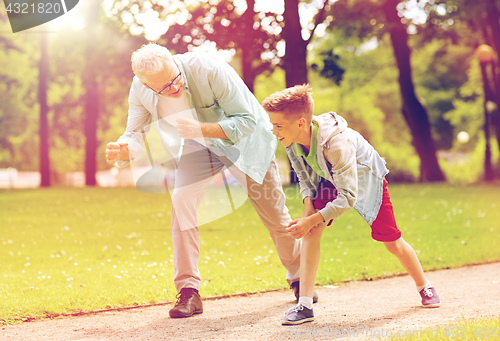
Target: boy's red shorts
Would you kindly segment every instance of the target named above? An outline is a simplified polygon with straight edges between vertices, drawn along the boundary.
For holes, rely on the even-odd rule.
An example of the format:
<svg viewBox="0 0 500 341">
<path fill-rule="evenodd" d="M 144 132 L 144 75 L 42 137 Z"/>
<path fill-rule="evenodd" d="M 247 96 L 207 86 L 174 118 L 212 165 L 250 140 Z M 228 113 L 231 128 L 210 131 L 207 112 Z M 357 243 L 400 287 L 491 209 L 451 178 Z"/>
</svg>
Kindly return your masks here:
<svg viewBox="0 0 500 341">
<path fill-rule="evenodd" d="M 395 219 L 392 202 L 391 201 L 387 186 L 387 182 L 385 178 L 383 180 L 383 194 L 382 203 L 378 214 L 371 226 L 372 232 L 372 239 L 383 242 L 389 242 L 397 240 L 401 237 L 401 232 L 398 228 Z M 322 180 L 319 185 L 317 193 L 313 201 L 314 207 L 319 210 L 325 207 L 327 203 L 333 201 L 337 196 L 337 191 L 333 184 L 323 179 Z M 333 222 L 330 219 L 328 226 Z"/>
</svg>

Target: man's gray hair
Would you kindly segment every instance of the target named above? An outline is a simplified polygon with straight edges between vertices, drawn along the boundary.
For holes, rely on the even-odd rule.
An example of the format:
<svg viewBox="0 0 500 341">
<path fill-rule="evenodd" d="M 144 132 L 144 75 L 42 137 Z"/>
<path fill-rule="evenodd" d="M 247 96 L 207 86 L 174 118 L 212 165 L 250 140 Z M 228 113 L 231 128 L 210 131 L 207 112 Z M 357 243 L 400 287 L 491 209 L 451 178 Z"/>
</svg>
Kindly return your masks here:
<svg viewBox="0 0 500 341">
<path fill-rule="evenodd" d="M 155 43 L 150 43 L 143 46 L 134 52 L 132 54 L 131 59 L 133 72 L 137 75 L 153 75 L 158 73 L 164 69 L 168 64 L 168 62 L 173 61 L 172 56 L 168 49 L 163 46 L 159 45 Z"/>
</svg>

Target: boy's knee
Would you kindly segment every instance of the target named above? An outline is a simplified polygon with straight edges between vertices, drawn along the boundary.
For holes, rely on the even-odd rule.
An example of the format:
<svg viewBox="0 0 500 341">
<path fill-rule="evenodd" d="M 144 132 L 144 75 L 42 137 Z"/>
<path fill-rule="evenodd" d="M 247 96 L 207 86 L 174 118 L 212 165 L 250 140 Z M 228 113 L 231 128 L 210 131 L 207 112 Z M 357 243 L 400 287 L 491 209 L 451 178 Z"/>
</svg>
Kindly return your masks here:
<svg viewBox="0 0 500 341">
<path fill-rule="evenodd" d="M 314 230 L 313 233 L 304 235 L 303 240 L 304 243 L 307 243 L 312 246 L 320 247 L 321 236 L 321 232 L 320 234 L 319 231 Z"/>
<path fill-rule="evenodd" d="M 390 242 L 384 242 L 384 244 L 388 250 L 390 252 L 395 255 L 399 255 L 403 253 L 404 245 L 405 241 L 401 238 L 398 239 L 398 240 Z"/>
</svg>

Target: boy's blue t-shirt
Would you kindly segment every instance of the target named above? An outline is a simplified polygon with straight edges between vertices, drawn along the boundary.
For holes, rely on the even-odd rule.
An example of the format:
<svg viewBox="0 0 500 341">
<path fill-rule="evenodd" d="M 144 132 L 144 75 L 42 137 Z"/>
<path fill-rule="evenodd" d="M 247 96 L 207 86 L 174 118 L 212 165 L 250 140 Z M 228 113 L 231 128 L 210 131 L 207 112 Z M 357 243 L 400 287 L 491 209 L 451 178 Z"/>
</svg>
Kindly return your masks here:
<svg viewBox="0 0 500 341">
<path fill-rule="evenodd" d="M 298 156 L 302 156 L 307 164 L 311 167 L 314 172 L 324 178 L 327 179 L 326 175 L 322 171 L 318 163 L 317 156 L 317 140 L 318 126 L 315 122 L 311 122 L 311 137 L 310 150 L 307 156 L 301 144 L 296 143 L 297 148 L 296 148 Z"/>
</svg>

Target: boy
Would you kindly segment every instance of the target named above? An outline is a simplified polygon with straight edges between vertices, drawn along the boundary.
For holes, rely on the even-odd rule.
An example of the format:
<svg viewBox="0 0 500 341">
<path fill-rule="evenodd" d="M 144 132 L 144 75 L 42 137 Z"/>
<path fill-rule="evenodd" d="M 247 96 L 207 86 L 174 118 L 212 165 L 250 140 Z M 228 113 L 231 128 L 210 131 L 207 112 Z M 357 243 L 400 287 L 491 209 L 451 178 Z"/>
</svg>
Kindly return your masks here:
<svg viewBox="0 0 500 341">
<path fill-rule="evenodd" d="M 312 97 L 312 88 L 307 84 L 289 88 L 271 95 L 263 101 L 263 107 L 268 112 L 273 128 L 273 132 L 286 149 L 289 159 L 299 178 L 300 189 L 305 207 L 302 217 L 291 222 L 287 230 L 292 236 L 298 239 L 303 238 L 302 255 L 300 262 L 300 297 L 297 305 L 286 312 L 282 321 L 283 325 L 299 324 L 313 320 L 312 297 L 320 256 L 320 241 L 323 231 L 335 219 L 353 207 L 371 227 L 373 239 L 383 242 L 387 249 L 397 257 L 413 279 L 422 298 L 422 307 L 438 307 L 440 300 L 432 284 L 425 276 L 419 261 L 412 247 L 401 238 L 401 233 L 396 224 L 385 177 L 388 172 L 385 162 L 368 142 L 357 132 L 347 127 L 347 122 L 340 116 L 334 113 L 328 113 L 313 117 L 314 103 Z"/>
</svg>

